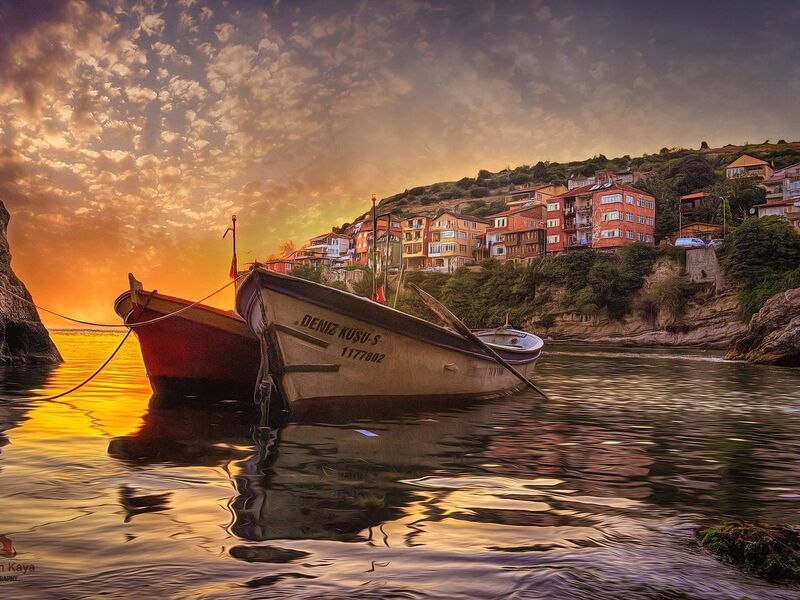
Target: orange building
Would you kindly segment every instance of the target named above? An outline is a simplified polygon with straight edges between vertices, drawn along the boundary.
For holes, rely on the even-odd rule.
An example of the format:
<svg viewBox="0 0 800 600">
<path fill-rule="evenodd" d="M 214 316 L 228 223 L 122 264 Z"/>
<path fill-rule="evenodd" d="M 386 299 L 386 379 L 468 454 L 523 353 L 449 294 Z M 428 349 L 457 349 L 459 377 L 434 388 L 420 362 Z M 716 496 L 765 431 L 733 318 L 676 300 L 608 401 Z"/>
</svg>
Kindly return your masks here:
<svg viewBox="0 0 800 600">
<path fill-rule="evenodd" d="M 547 253 L 556 253 L 583 248 L 614 249 L 635 241 L 654 244 L 655 200 L 653 196 L 625 184 L 608 182 L 576 188 L 550 201 L 547 207 Z"/>
<path fill-rule="evenodd" d="M 430 223 L 430 241 L 428 245 L 428 256 L 432 267 L 438 270 L 450 272 L 466 264 L 474 262 L 476 255 L 481 251 L 489 221 L 481 218 L 449 211 L 445 211 L 436 216 Z"/>
<path fill-rule="evenodd" d="M 430 241 L 430 217 L 417 215 L 408 218 L 402 222 L 402 229 L 403 257 L 406 269 L 417 270 L 430 266 L 428 258 L 428 245 Z"/>
<path fill-rule="evenodd" d="M 513 191 L 505 196 L 506 203 L 509 209 L 522 207 L 526 205 L 543 206 L 552 198 L 561 194 L 567 191 L 566 186 L 555 184 L 524 184 L 515 186 Z"/>
<path fill-rule="evenodd" d="M 726 167 L 726 177 L 729 179 L 739 177 L 750 177 L 762 180 L 769 178 L 773 173 L 773 169 L 766 161 L 744 154 L 735 160 Z"/>
<path fill-rule="evenodd" d="M 486 245 L 490 257 L 505 261 L 508 257 L 508 247 L 506 243 L 510 232 L 525 231 L 536 229 L 544 229 L 545 206 L 539 206 L 533 207 L 512 209 L 490 216 L 491 224 L 486 233 Z"/>
</svg>

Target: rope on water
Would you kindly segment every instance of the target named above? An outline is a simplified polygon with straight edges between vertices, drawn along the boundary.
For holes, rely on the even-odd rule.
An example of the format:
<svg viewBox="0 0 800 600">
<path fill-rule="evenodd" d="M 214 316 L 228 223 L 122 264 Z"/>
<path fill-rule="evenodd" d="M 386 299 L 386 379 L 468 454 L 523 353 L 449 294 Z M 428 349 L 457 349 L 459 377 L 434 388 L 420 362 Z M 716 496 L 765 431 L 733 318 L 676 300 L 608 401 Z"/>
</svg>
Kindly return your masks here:
<svg viewBox="0 0 800 600">
<path fill-rule="evenodd" d="M 172 313 L 166 314 L 147 321 L 127 324 L 117 324 L 99 323 L 72 318 L 38 305 L 31 300 L 17 294 L 9 289 L 5 291 L 11 295 L 30 304 L 39 310 L 53 315 L 68 321 L 89 326 L 105 328 L 114 328 L 127 327 L 130 329 L 134 329 L 166 320 L 187 311 L 192 308 L 218 294 L 248 275 L 249 272 L 240 275 L 236 278 L 225 285 L 204 297 Z"/>
</svg>

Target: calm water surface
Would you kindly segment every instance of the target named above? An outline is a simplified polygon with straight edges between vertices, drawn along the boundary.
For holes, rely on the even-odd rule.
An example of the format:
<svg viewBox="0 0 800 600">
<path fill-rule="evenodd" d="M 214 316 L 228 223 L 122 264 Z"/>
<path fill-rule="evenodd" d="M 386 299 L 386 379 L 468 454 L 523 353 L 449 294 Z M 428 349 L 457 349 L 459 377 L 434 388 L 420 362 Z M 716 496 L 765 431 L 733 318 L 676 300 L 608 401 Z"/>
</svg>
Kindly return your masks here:
<svg viewBox="0 0 800 600">
<path fill-rule="evenodd" d="M 717 562 L 690 543 L 697 524 L 732 517 L 799 523 L 800 511 L 800 371 L 722 362 L 714 353 L 551 348 L 541 364 L 538 379 L 552 401 L 522 394 L 490 402 L 394 410 L 353 406 L 323 413 L 296 414 L 291 424 L 270 436 L 253 436 L 251 406 L 228 402 L 212 407 L 166 405 L 152 400 L 134 337 L 100 378 L 79 392 L 58 401 L 29 400 L 66 389 L 92 371 L 121 339 L 118 333 L 55 332 L 54 339 L 68 362 L 54 369 L 0 369 L 0 395 L 17 399 L 0 401 L 0 550 L 12 543 L 16 557 L 0 558 L 6 577 L 12 563 L 30 569 L 15 581 L 0 581 L 0 598 L 156 597 L 527 598 L 799 598 L 800 591 L 759 582 Z"/>
</svg>

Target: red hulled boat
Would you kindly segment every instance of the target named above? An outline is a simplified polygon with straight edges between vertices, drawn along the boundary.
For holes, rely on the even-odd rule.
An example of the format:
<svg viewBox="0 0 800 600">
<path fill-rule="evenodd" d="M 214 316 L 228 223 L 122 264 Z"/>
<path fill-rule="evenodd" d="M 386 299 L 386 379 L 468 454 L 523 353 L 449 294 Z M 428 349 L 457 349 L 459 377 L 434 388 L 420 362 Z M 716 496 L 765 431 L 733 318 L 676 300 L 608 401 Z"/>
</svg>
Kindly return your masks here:
<svg viewBox="0 0 800 600">
<path fill-rule="evenodd" d="M 252 395 L 260 364 L 260 348 L 258 340 L 249 331 L 243 319 L 237 314 L 197 303 L 174 317 L 133 329 L 139 341 L 146 370 L 153 390 L 157 395 L 166 397 L 197 396 L 225 398 L 238 398 Z M 141 289 L 141 284 L 130 275 L 132 289 L 119 296 L 115 302 L 115 312 L 122 317 L 126 325 L 148 321 L 190 306 L 191 301 Z"/>
</svg>

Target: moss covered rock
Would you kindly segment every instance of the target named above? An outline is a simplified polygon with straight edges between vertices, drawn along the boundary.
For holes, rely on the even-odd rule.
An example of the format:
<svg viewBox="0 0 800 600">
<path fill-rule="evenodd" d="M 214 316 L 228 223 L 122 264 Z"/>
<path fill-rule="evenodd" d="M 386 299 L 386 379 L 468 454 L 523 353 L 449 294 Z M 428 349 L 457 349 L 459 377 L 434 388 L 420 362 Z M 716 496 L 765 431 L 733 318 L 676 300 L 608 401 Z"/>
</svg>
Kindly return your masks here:
<svg viewBox="0 0 800 600">
<path fill-rule="evenodd" d="M 729 522 L 715 527 L 700 528 L 696 533 L 700 545 L 721 559 L 741 569 L 747 573 L 773 582 L 800 583 L 800 530 L 790 527 L 756 523 Z"/>
</svg>

